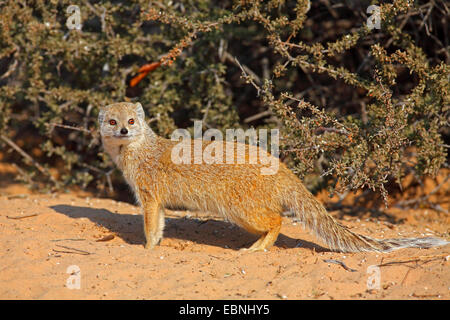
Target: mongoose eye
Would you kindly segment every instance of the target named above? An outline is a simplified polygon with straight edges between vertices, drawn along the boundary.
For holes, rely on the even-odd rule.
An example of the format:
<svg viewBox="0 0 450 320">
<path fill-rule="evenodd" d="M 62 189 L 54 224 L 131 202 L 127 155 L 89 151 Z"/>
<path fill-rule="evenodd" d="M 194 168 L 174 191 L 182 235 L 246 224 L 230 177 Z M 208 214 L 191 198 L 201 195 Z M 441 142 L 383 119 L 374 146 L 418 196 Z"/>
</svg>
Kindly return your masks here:
<svg viewBox="0 0 450 320">
<path fill-rule="evenodd" d="M 113 126 L 117 124 L 116 120 L 111 120 L 110 119 L 109 124 Z"/>
<path fill-rule="evenodd" d="M 134 119 L 129 119 L 128 123 L 131 125 L 133 125 L 135 123 Z"/>
</svg>

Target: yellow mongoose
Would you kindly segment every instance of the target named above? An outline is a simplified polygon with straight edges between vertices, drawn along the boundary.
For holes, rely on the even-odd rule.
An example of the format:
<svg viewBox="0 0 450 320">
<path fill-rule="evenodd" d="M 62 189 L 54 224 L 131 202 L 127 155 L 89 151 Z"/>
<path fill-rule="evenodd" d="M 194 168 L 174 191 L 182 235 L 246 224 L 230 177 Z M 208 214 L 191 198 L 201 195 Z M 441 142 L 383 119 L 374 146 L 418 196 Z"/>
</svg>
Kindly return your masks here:
<svg viewBox="0 0 450 320">
<path fill-rule="evenodd" d="M 146 241 L 145 248 L 153 248 L 162 239 L 164 224 L 164 207 L 184 207 L 188 209 L 212 212 L 223 215 L 226 219 L 261 237 L 247 251 L 262 251 L 273 245 L 277 238 L 281 227 L 281 214 L 286 211 L 293 211 L 304 226 L 310 229 L 333 250 L 344 252 L 373 251 L 385 252 L 401 248 L 410 247 L 427 248 L 450 243 L 438 238 L 420 238 L 378 240 L 354 233 L 344 226 L 338 223 L 312 195 L 297 177 L 281 161 L 276 174 L 262 175 L 260 169 L 264 165 L 260 163 L 252 164 L 207 164 L 203 163 L 181 164 L 174 163 L 171 154 L 177 142 L 159 137 L 153 132 L 145 121 L 145 114 L 140 103 L 120 102 L 100 108 L 99 118 L 100 132 L 104 148 L 122 171 L 125 178 L 133 190 L 143 210 L 144 230 Z M 250 146 L 245 144 L 246 160 L 249 156 Z M 228 144 L 238 145 L 236 142 L 222 142 Z"/>
</svg>

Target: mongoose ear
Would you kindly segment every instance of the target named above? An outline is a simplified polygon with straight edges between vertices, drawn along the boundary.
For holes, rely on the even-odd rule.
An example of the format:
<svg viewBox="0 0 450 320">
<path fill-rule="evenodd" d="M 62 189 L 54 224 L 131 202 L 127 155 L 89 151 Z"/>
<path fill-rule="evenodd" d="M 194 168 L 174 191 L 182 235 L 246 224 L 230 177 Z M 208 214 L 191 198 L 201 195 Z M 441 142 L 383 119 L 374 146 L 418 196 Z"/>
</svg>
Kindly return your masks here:
<svg viewBox="0 0 450 320">
<path fill-rule="evenodd" d="M 145 113 L 142 106 L 138 101 L 135 105 L 136 107 L 136 112 L 139 118 L 141 119 L 145 119 Z"/>
</svg>

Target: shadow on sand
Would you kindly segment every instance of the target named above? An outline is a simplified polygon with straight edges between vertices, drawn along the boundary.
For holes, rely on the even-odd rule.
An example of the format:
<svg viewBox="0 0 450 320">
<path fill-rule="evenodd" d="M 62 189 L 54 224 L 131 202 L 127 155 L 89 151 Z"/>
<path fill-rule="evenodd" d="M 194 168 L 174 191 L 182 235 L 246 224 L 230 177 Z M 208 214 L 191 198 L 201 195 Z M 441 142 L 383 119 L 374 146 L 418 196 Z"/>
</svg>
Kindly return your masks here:
<svg viewBox="0 0 450 320">
<path fill-rule="evenodd" d="M 164 238 L 173 238 L 183 240 L 187 240 L 198 243 L 237 250 L 243 247 L 249 247 L 253 242 L 257 240 L 257 236 L 248 233 L 244 230 L 227 222 L 215 220 L 205 220 L 181 218 L 166 218 L 166 223 L 164 231 Z M 96 224 L 107 229 L 118 237 L 122 238 L 126 243 L 134 245 L 143 245 L 145 241 L 143 233 L 143 223 L 141 215 L 111 213 L 108 209 L 99 209 L 88 207 L 65 205 L 55 205 L 50 208 L 73 219 L 83 218 L 87 218 Z M 294 239 L 284 235 L 280 234 L 275 245 L 279 247 L 288 248 L 293 248 L 298 246 L 304 248 L 313 249 L 317 252 L 329 251 L 329 250 L 309 241 Z"/>
</svg>

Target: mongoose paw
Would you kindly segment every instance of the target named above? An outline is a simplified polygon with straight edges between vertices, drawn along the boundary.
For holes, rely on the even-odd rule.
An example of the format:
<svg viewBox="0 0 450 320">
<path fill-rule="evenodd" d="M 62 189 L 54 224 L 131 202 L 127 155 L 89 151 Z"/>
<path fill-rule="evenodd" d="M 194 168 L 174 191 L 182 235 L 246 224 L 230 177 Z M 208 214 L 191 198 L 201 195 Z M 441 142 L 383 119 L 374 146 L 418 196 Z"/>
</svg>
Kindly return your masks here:
<svg viewBox="0 0 450 320">
<path fill-rule="evenodd" d="M 243 253 L 246 252 L 244 253 L 260 252 L 267 252 L 267 249 L 261 248 L 255 248 L 249 247 L 251 248 L 242 248 L 238 250 Z"/>
<path fill-rule="evenodd" d="M 146 242 L 144 245 L 144 248 L 147 249 L 153 249 L 154 248 L 154 244 L 153 246 L 150 242 Z"/>
<path fill-rule="evenodd" d="M 156 245 L 160 245 L 160 244 L 162 240 L 161 238 L 157 239 L 159 240 L 153 239 L 146 241 L 145 245 L 144 246 L 145 249 L 153 249 Z"/>
</svg>

